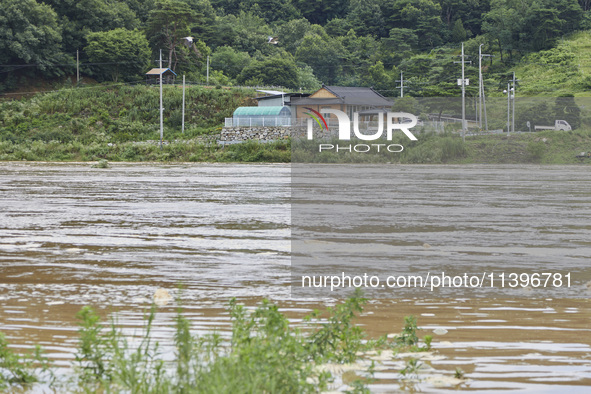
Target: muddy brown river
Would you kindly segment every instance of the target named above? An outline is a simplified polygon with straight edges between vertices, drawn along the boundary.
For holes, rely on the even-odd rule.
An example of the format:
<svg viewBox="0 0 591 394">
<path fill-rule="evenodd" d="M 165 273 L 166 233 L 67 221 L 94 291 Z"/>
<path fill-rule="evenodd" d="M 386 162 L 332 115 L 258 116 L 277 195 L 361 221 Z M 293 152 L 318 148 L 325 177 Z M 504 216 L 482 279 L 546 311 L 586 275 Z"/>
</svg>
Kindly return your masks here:
<svg viewBox="0 0 591 394">
<path fill-rule="evenodd" d="M 110 169 L 94 169 L 88 164 L 0 163 L 0 329 L 16 349 L 28 349 L 40 343 L 66 375 L 77 345 L 75 313 L 84 305 L 94 305 L 106 318 L 116 315 L 120 325 L 131 334 L 142 328 L 144 313 L 157 289 L 166 288 L 174 296 L 179 295 L 196 334 L 218 330 L 227 335 L 230 320 L 225 308 L 231 297 L 252 306 L 266 296 L 280 305 L 296 325 L 308 311 L 336 303 L 332 298 L 314 299 L 291 294 L 290 227 L 291 170 L 289 165 L 156 164 L 114 163 Z M 510 220 L 500 219 L 495 207 L 479 206 L 481 216 L 455 214 L 457 228 L 435 228 L 425 204 L 412 226 L 402 230 L 418 245 L 429 242 L 428 252 L 409 244 L 396 251 L 412 260 L 425 259 L 425 255 L 450 254 L 455 244 L 465 264 L 496 256 L 514 255 L 516 263 L 525 264 L 530 256 L 541 256 L 557 270 L 573 266 L 573 290 L 550 297 L 529 293 L 528 287 L 517 288 L 511 297 L 488 294 L 483 298 L 435 297 L 426 294 L 372 299 L 358 322 L 373 336 L 400 332 L 404 316 L 415 315 L 423 334 L 433 334 L 434 353 L 424 360 L 425 378 L 415 382 L 400 381 L 400 359 L 382 360 L 370 388 L 375 392 L 472 390 L 587 393 L 591 384 L 591 311 L 588 262 L 591 249 L 591 173 L 588 166 L 469 166 L 465 172 L 461 166 L 402 166 L 417 179 L 431 183 L 428 208 L 441 217 L 452 211 L 439 210 L 457 197 L 476 205 L 480 192 L 471 187 L 477 179 L 507 207 L 515 206 Z M 175 307 L 172 303 L 159 308 L 154 335 L 165 343 L 171 340 Z M 476 222 L 485 230 L 489 222 L 492 237 L 455 237 Z M 431 377 L 451 375 L 458 366 L 469 379 L 458 387 Z M 420 182 L 406 190 L 413 201 L 427 201 Z M 539 229 L 544 212 L 553 212 L 546 232 Z M 520 239 L 500 235 L 518 227 Z M 525 179 L 513 184 L 502 179 Z M 519 195 L 532 201 L 525 205 Z M 498 180 L 493 174 L 505 174 Z"/>
</svg>

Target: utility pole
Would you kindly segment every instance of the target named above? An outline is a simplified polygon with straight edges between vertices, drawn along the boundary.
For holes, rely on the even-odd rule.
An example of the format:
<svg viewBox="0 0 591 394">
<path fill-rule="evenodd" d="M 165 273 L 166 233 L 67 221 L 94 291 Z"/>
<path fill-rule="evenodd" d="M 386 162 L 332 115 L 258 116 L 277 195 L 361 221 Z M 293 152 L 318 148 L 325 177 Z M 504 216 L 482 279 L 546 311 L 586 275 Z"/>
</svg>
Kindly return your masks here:
<svg viewBox="0 0 591 394">
<path fill-rule="evenodd" d="M 516 89 L 516 84 L 519 80 L 518 81 L 515 77 L 515 72 L 513 72 L 512 85 L 512 96 L 513 100 L 512 115 L 512 132 L 515 132 L 515 109 Z"/>
<path fill-rule="evenodd" d="M 184 135 L 185 123 L 185 74 L 183 74 L 183 79 L 182 98 L 182 132 Z"/>
<path fill-rule="evenodd" d="M 481 48 L 484 44 L 480 44 L 479 49 L 479 126 L 482 130 L 482 118 L 483 106 L 484 108 L 485 128 L 488 132 L 488 126 L 486 108 L 486 104 L 485 97 L 483 80 L 482 71 L 482 57 L 490 57 L 493 55 L 487 54 L 482 54 Z"/>
<path fill-rule="evenodd" d="M 209 66 L 210 58 L 208 54 L 207 59 L 207 63 L 206 80 L 206 85 L 209 85 Z"/>
<path fill-rule="evenodd" d="M 160 56 L 159 60 L 160 76 L 159 81 L 160 79 L 160 103 L 159 107 L 160 115 L 160 149 L 162 149 L 163 139 L 163 83 L 162 79 L 163 79 L 162 58 L 162 51 L 160 48 Z"/>
<path fill-rule="evenodd" d="M 469 83 L 465 78 L 465 63 L 472 63 L 469 61 L 467 62 L 463 59 L 465 58 L 464 51 L 464 43 L 462 43 L 461 57 L 462 71 L 462 76 L 461 80 L 458 80 L 458 85 L 461 85 L 462 93 L 462 138 L 465 143 L 465 135 L 467 127 L 466 128 L 465 109 L 465 87 Z M 457 61 L 453 63 L 458 63 Z"/>
<path fill-rule="evenodd" d="M 507 88 L 507 130 L 509 136 L 510 134 L 510 104 L 511 90 L 510 83 L 508 83 Z"/>
<path fill-rule="evenodd" d="M 79 76 L 79 50 L 77 50 L 77 85 L 78 87 L 80 77 Z"/>
<path fill-rule="evenodd" d="M 395 81 L 400 83 L 400 86 L 396 88 L 399 89 L 400 89 L 400 96 L 401 98 L 404 97 L 404 85 L 403 72 L 401 72 L 400 75 L 400 80 L 397 80 Z"/>
</svg>

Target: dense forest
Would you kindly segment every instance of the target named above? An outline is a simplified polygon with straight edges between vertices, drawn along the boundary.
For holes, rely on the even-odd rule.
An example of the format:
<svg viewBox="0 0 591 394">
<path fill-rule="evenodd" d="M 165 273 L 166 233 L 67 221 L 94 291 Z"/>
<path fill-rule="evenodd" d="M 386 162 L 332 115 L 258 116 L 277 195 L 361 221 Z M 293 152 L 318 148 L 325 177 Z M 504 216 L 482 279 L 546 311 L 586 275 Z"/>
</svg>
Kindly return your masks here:
<svg viewBox="0 0 591 394">
<path fill-rule="evenodd" d="M 210 61 L 209 83 L 213 85 L 275 85 L 293 89 L 312 90 L 324 84 L 356 86 L 372 86 L 387 96 L 399 95 L 397 80 L 404 74 L 405 94 L 427 96 L 457 95 L 458 58 L 460 43 L 465 42 L 465 52 L 472 63 L 466 72 L 472 79 L 477 71 L 479 46 L 489 56 L 484 61 L 488 84 L 502 88 L 514 63 L 527 59 L 531 62 L 559 65 L 569 61 L 568 56 L 555 49 L 561 37 L 571 32 L 591 28 L 591 1 L 561 0 L 214 0 L 0 0 L 0 91 L 12 91 L 25 81 L 51 80 L 75 75 L 77 55 L 83 80 L 128 82 L 141 81 L 145 72 L 156 65 L 161 48 L 166 66 L 193 82 L 205 82 L 207 57 Z"/>
</svg>

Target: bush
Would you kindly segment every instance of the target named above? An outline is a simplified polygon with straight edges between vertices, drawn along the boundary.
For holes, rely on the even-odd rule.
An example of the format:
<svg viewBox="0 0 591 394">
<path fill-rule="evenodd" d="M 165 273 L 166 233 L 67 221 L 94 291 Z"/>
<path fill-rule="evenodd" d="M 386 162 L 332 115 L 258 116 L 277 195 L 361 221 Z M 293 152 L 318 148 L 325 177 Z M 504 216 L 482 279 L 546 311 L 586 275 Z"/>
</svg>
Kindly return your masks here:
<svg viewBox="0 0 591 394">
<path fill-rule="evenodd" d="M 229 343 L 224 344 L 217 333 L 194 337 L 190 331 L 190 323 L 183 315 L 180 306 L 175 320 L 174 359 L 165 362 L 161 355 L 158 343 L 152 340 L 152 330 L 157 308 L 152 306 L 146 318 L 143 333 L 129 341 L 114 321 L 107 327 L 103 325 L 100 318 L 92 308 L 85 306 L 77 315 L 79 322 L 79 343 L 75 358 L 76 379 L 67 381 L 68 391 L 78 391 L 71 384 L 78 385 L 79 391 L 96 392 L 167 393 L 234 393 L 238 392 L 263 393 L 305 393 L 326 390 L 332 375 L 319 366 L 323 363 L 330 362 L 344 363 L 357 361 L 364 352 L 376 350 L 411 351 L 428 350 L 432 338 L 425 337 L 425 347 L 418 347 L 417 326 L 414 317 L 405 318 L 405 327 L 397 339 L 391 341 L 385 336 L 375 340 L 366 340 L 364 331 L 352 321 L 361 312 L 366 302 L 359 290 L 345 302 L 328 310 L 328 316 L 322 320 L 318 311 L 304 318 L 306 334 L 292 326 L 276 305 L 264 300 L 253 310 L 231 300 L 229 308 L 232 324 L 232 335 Z M 33 356 L 18 356 L 8 349 L 4 336 L 0 334 L 0 388 L 9 388 L 18 385 L 27 385 L 42 380 L 41 375 L 48 375 L 52 378 L 44 380 L 52 387 L 54 382 L 50 367 L 38 347 Z M 361 377 L 349 383 L 360 392 L 368 391 Z M 41 373 L 33 366 L 34 361 L 40 368 Z"/>
<path fill-rule="evenodd" d="M 529 161 L 534 162 L 540 162 L 543 156 L 544 156 L 545 148 L 545 144 L 542 142 L 529 142 L 526 148 L 527 156 Z"/>
</svg>

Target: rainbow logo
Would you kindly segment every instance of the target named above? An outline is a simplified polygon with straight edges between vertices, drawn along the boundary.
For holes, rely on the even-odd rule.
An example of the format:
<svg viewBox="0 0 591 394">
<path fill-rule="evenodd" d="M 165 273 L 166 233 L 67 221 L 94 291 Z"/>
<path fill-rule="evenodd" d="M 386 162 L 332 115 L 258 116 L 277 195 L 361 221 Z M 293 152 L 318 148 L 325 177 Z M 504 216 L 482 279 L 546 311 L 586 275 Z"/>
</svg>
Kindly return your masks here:
<svg viewBox="0 0 591 394">
<path fill-rule="evenodd" d="M 311 111 L 309 112 L 305 112 L 303 113 L 311 117 L 317 122 L 321 129 L 328 130 L 328 127 L 325 119 L 319 112 L 308 107 L 304 107 L 305 109 Z"/>
</svg>

